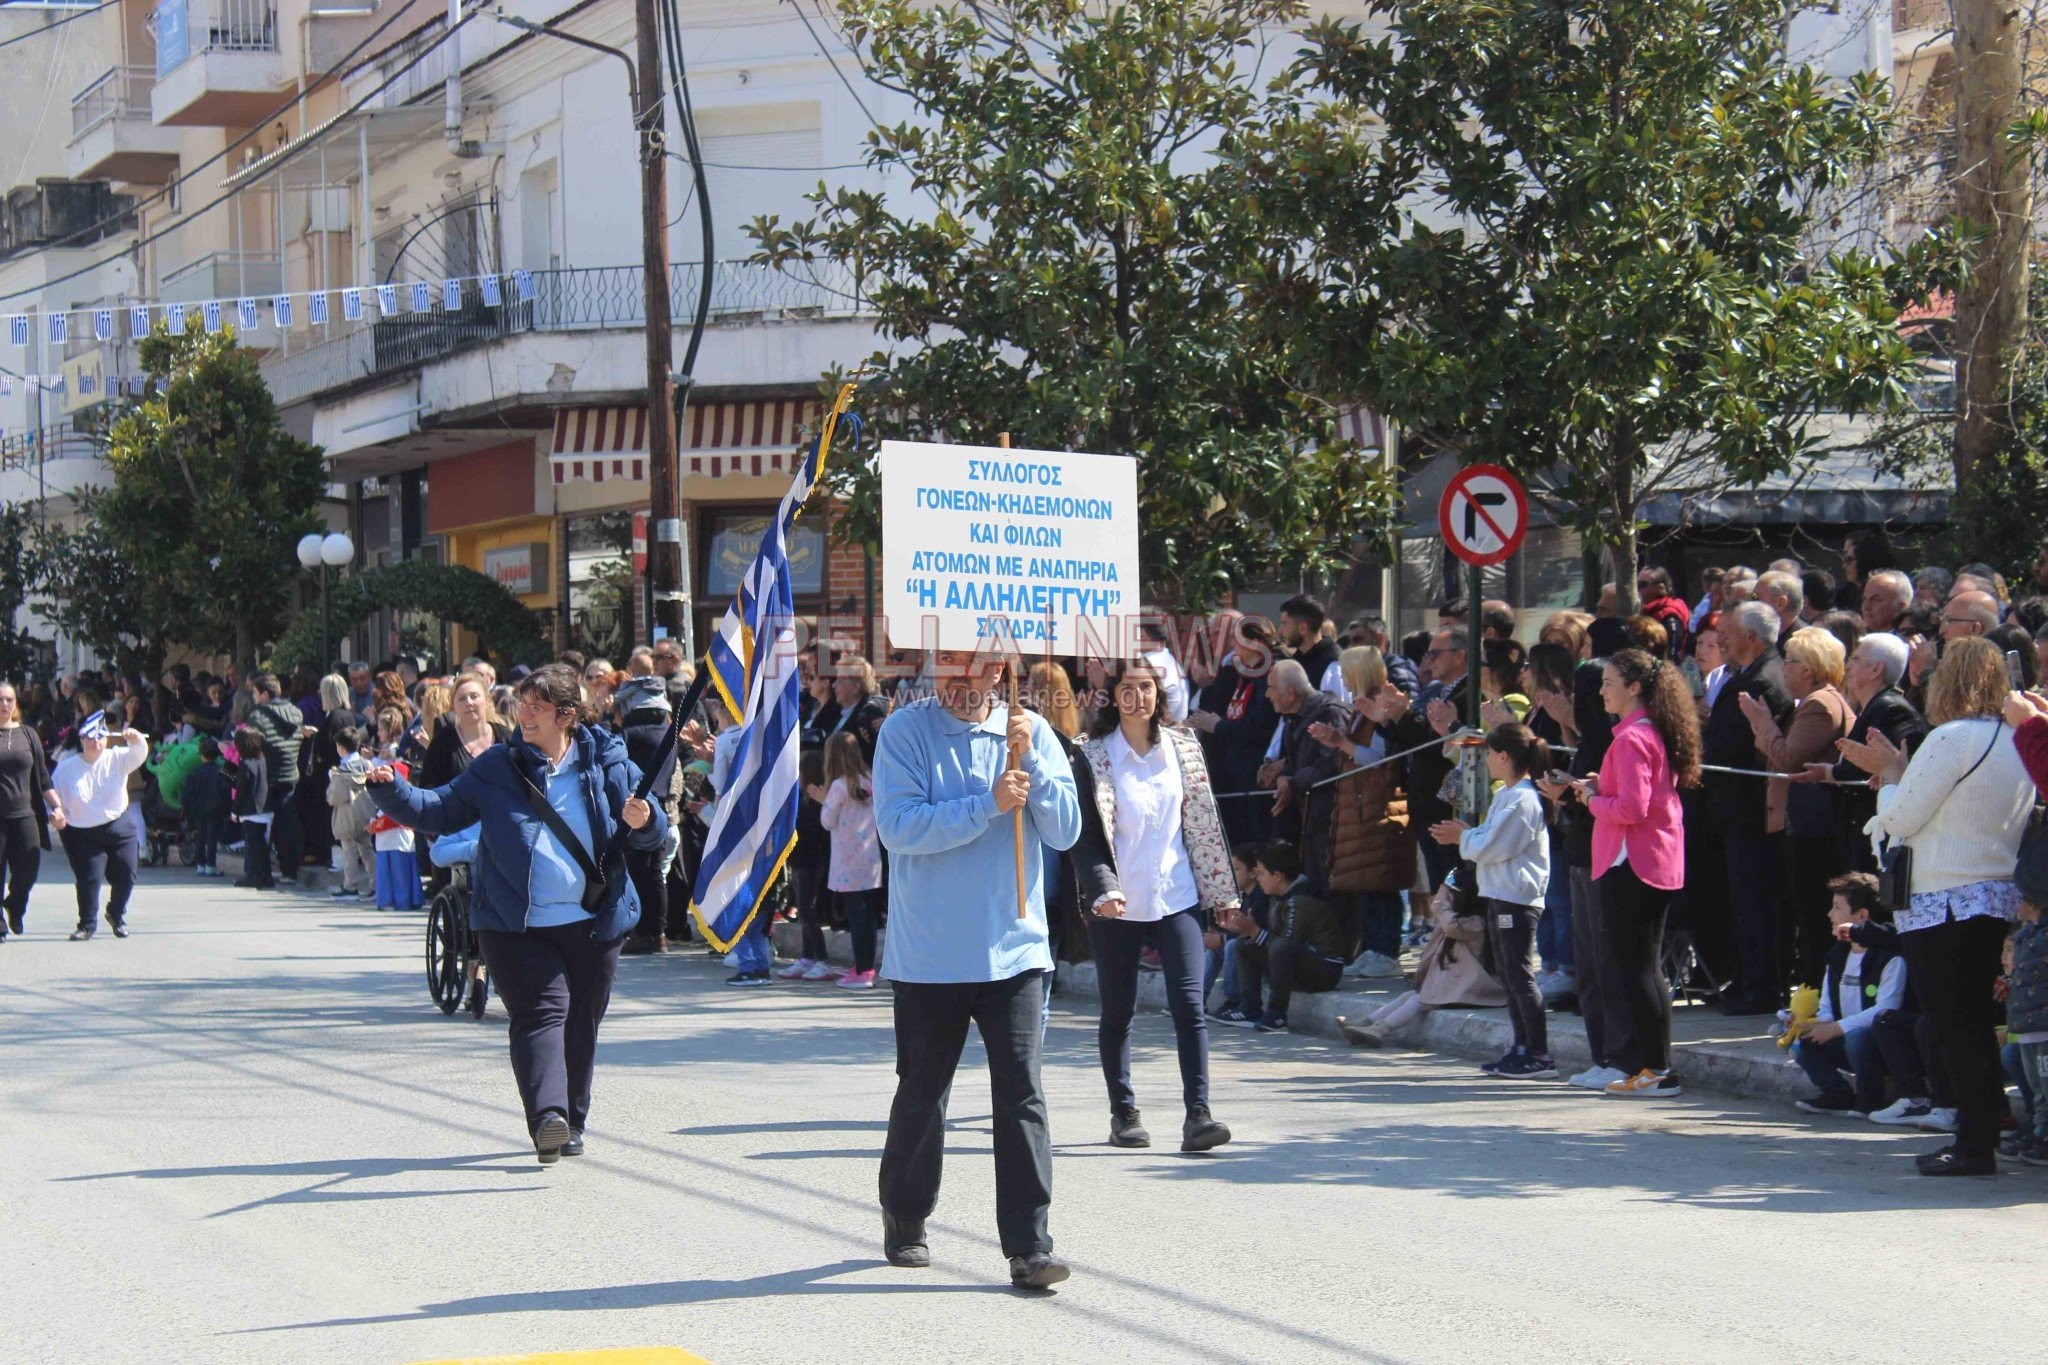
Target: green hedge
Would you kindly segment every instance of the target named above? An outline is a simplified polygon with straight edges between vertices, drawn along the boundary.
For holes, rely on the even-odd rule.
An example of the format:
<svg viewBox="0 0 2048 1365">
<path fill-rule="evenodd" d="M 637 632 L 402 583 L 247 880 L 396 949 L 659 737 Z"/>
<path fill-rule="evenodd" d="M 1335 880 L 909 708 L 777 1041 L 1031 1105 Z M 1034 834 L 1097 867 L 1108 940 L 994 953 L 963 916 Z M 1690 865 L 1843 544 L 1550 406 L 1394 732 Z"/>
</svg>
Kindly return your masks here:
<svg viewBox="0 0 2048 1365">
<path fill-rule="evenodd" d="M 478 635 L 481 650 L 500 665 L 539 664 L 552 653 L 533 612 L 496 581 L 466 566 L 437 564 L 413 559 L 396 565 L 367 569 L 331 583 L 331 626 L 337 641 L 380 608 L 422 612 L 456 624 Z M 271 669 L 283 673 L 307 661 L 323 668 L 329 661 L 318 658 L 322 644 L 322 613 L 316 601 L 293 622 L 270 655 Z"/>
</svg>

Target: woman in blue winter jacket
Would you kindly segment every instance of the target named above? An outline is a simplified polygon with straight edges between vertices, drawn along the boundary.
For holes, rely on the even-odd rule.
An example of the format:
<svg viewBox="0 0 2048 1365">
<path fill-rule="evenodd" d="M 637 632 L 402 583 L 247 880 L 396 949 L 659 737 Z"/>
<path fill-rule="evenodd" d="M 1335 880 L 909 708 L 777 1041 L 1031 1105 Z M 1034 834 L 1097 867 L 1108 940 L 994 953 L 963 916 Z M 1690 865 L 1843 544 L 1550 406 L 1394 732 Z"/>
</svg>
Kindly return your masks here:
<svg viewBox="0 0 2048 1365">
<path fill-rule="evenodd" d="M 598 1027 L 606 1009 L 623 939 L 641 914 L 633 885 L 615 859 L 616 875 L 608 875 L 606 852 L 622 828 L 630 848 L 659 849 L 667 826 L 660 807 L 632 795 L 640 777 L 619 737 L 596 727 L 581 700 L 579 679 L 566 665 L 547 665 L 517 685 L 519 734 L 509 743 L 487 749 L 450 783 L 433 791 L 414 788 L 383 763 L 369 773 L 369 790 L 380 809 L 407 826 L 438 835 L 477 825 L 478 853 L 470 916 L 482 956 L 510 1015 L 510 1056 L 540 1163 L 582 1153 Z M 606 881 L 588 896 L 586 865 Z"/>
</svg>

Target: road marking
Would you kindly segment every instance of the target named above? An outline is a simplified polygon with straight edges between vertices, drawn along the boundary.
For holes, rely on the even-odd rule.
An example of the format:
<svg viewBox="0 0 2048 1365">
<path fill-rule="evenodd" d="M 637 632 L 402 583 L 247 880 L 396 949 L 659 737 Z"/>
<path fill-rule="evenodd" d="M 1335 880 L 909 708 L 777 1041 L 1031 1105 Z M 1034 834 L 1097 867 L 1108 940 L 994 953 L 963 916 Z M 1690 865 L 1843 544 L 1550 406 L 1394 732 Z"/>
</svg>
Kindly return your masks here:
<svg viewBox="0 0 2048 1365">
<path fill-rule="evenodd" d="M 484 1357 L 467 1357 L 414 1363 L 416 1365 L 710 1365 L 700 1357 L 675 1347 L 637 1347 Z"/>
</svg>

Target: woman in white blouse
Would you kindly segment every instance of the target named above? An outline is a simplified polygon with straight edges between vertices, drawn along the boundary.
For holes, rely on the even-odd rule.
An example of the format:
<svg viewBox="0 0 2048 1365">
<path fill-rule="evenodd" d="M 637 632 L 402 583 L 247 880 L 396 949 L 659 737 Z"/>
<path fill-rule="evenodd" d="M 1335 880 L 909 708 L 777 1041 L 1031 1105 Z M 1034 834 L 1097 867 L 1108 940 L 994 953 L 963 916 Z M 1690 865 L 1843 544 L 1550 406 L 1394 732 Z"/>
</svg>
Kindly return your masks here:
<svg viewBox="0 0 2048 1365">
<path fill-rule="evenodd" d="M 82 721 L 78 733 L 80 751 L 59 761 L 49 778 L 58 803 L 49 823 L 58 831 L 74 875 L 79 923 L 69 939 L 82 942 L 93 937 L 99 917 L 102 885 L 112 888 L 104 912 L 115 937 L 127 937 L 126 910 L 137 877 L 138 851 L 136 831 L 129 817 L 128 779 L 149 757 L 147 736 L 129 728 L 110 741 L 107 713 L 95 711 Z"/>
<path fill-rule="evenodd" d="M 1082 749 L 1093 777 L 1094 804 L 1083 803 L 1083 835 L 1073 851 L 1101 997 L 1099 1050 L 1112 1108 L 1111 1144 L 1126 1147 L 1149 1147 L 1130 1081 L 1130 1029 L 1135 1013 L 1141 951 L 1151 945 L 1159 954 L 1177 1039 L 1184 1094 L 1183 1151 L 1204 1151 L 1230 1141 L 1230 1130 L 1211 1116 L 1208 1103 L 1207 1031 L 1203 1002 L 1203 915 L 1239 904 L 1228 850 L 1199 743 L 1190 731 L 1164 726 L 1165 696 L 1157 667 L 1142 659 L 1126 667 L 1114 690 L 1114 708 L 1102 708 Z"/>
<path fill-rule="evenodd" d="M 1879 781 L 1878 812 L 1866 828 L 1871 835 L 1911 849 L 1910 905 L 1894 911 L 1911 987 L 1934 1027 L 1937 1046 L 1953 1079 L 1959 1121 L 1953 1145 L 1917 1159 L 1925 1175 L 1993 1175 L 2004 1085 L 1996 1032 L 2002 1013 L 1992 997 L 2004 941 L 2021 899 L 2012 875 L 2036 794 L 2000 712 L 2011 688 L 2001 651 L 1988 639 L 1951 639 L 1927 686 L 1927 716 L 1936 727 L 1909 757 L 1875 729 L 1866 744 L 1841 740 L 1842 755 Z"/>
</svg>

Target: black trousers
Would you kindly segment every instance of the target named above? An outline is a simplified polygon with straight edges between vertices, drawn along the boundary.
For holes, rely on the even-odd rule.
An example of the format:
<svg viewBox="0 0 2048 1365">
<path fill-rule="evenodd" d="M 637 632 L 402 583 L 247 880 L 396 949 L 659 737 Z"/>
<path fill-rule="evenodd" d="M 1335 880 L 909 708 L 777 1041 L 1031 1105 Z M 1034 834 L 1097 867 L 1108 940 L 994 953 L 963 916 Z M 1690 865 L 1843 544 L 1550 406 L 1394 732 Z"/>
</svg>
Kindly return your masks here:
<svg viewBox="0 0 2048 1365">
<path fill-rule="evenodd" d="M 1827 958 L 1834 941 L 1828 915 L 1831 899 L 1826 883 L 1845 870 L 1840 861 L 1840 843 L 1836 835 L 1796 836 L 1785 834 L 1780 837 L 1784 887 L 1777 943 L 1779 987 L 1823 984 Z"/>
<path fill-rule="evenodd" d="M 1781 844 L 1773 835 L 1724 834 L 1725 857 L 1729 883 L 1729 899 L 1739 962 L 1738 990 L 1744 997 L 1775 1002 L 1779 1000 L 1778 936 L 1784 876 L 1781 865 Z"/>
<path fill-rule="evenodd" d="M 1269 938 L 1264 945 L 1240 939 L 1237 956 L 1239 993 L 1247 1008 L 1265 992 L 1264 1015 L 1285 1018 L 1294 992 L 1318 993 L 1333 989 L 1341 982 L 1343 965 L 1324 958 L 1307 945 L 1290 937 Z"/>
<path fill-rule="evenodd" d="M 1630 1036 L 1613 1064 L 1631 1076 L 1645 1069 L 1663 1071 L 1670 1068 L 1671 1001 L 1669 985 L 1662 971 L 1661 954 L 1671 892 L 1646 885 L 1625 862 L 1610 869 L 1598 879 L 1605 895 L 1610 933 L 1609 946 L 1616 967 L 1621 1007 L 1630 1022 Z"/>
<path fill-rule="evenodd" d="M 1112 1108 L 1137 1106 L 1130 1076 L 1130 1033 L 1136 1010 L 1142 948 L 1149 945 L 1158 950 L 1175 1032 L 1185 1108 L 1190 1111 L 1208 1106 L 1208 1040 L 1202 988 L 1205 957 L 1198 911 L 1191 908 L 1149 923 L 1086 916 L 1086 926 L 1097 971 L 1101 1010 L 1098 1031 L 1099 1054 Z"/>
<path fill-rule="evenodd" d="M 893 983 L 898 1082 L 879 1174 L 880 1205 L 900 1219 L 923 1220 L 935 1209 L 941 1183 L 946 1107 L 970 1024 L 980 1032 L 990 1068 L 998 1229 L 1005 1256 L 1019 1256 L 1053 1249 L 1047 1221 L 1051 1199 L 1051 1159 L 1046 1105 L 1040 1075 L 1043 973 L 1034 969 L 1003 981 L 956 983 Z"/>
<path fill-rule="evenodd" d="M 662 870 L 663 854 L 662 849 L 642 850 L 628 846 L 625 853 L 626 869 L 641 907 L 640 919 L 630 933 L 634 937 L 656 938 L 665 936 L 667 928 L 668 884 Z"/>
<path fill-rule="evenodd" d="M 272 783 L 267 788 L 266 810 L 273 814 L 273 821 L 268 832 L 276 851 L 277 875 L 288 879 L 296 877 L 301 858 L 302 843 L 299 812 L 296 802 L 297 783 Z"/>
<path fill-rule="evenodd" d="M 792 866 L 788 868 L 791 897 L 800 927 L 800 957 L 819 962 L 826 961 L 828 956 L 825 933 L 830 904 L 829 893 L 826 888 L 828 868 L 821 865 Z"/>
<path fill-rule="evenodd" d="M 1925 1015 L 1905 1010 L 1880 1011 L 1871 1025 L 1888 1073 L 1894 1078 L 1899 1097 L 1928 1100 L 1934 1108 L 1956 1108 L 1952 1086 L 1938 1053 L 1933 1024 Z"/>
<path fill-rule="evenodd" d="M 24 915 L 29 896 L 39 876 L 41 858 L 40 827 L 34 815 L 29 814 L 0 821 L 0 868 L 4 868 L 5 884 L 4 900 L 0 900 L 10 921 L 20 920 Z M 41 800 L 41 793 L 33 793 L 32 799 Z"/>
<path fill-rule="evenodd" d="M 110 925 L 124 924 L 127 908 L 137 876 L 138 848 L 133 824 L 125 814 L 109 824 L 85 827 L 67 826 L 59 835 L 74 875 L 78 913 L 78 928 L 90 932 L 97 924 L 102 886 L 112 888 L 104 911 Z"/>
<path fill-rule="evenodd" d="M 1516 1044 L 1534 1054 L 1547 1056 L 1547 1020 L 1540 992 L 1533 979 L 1536 967 L 1535 931 L 1543 909 L 1489 898 L 1485 904 L 1485 928 L 1496 976 L 1507 994 L 1507 1005 Z"/>
<path fill-rule="evenodd" d="M 1590 866 L 1572 866 L 1570 872 L 1573 900 L 1572 928 L 1580 1009 L 1593 1062 L 1601 1066 L 1618 1066 L 1615 1058 L 1630 1051 L 1631 1021 L 1625 1006 L 1619 967 L 1612 950 L 1610 914 L 1604 881 L 1593 878 Z"/>
<path fill-rule="evenodd" d="M 551 1110 L 564 1116 L 572 1128 L 583 1129 L 590 1109 L 597 1030 L 607 1008 L 624 937 L 594 941 L 588 920 L 516 932 L 477 930 L 478 944 L 496 989 L 508 1009 L 510 1054 L 530 1133 L 543 1113 Z"/>
<path fill-rule="evenodd" d="M 1996 1035 L 2003 1009 L 1993 995 L 2008 925 L 1998 917 L 1976 917 L 1903 933 L 1899 937 L 1916 997 L 1933 1027 L 1937 1056 L 1948 1074 L 1959 1119 L 1954 1147 L 1966 1156 L 1990 1156 L 1996 1151 L 2005 1084 Z"/>
</svg>

